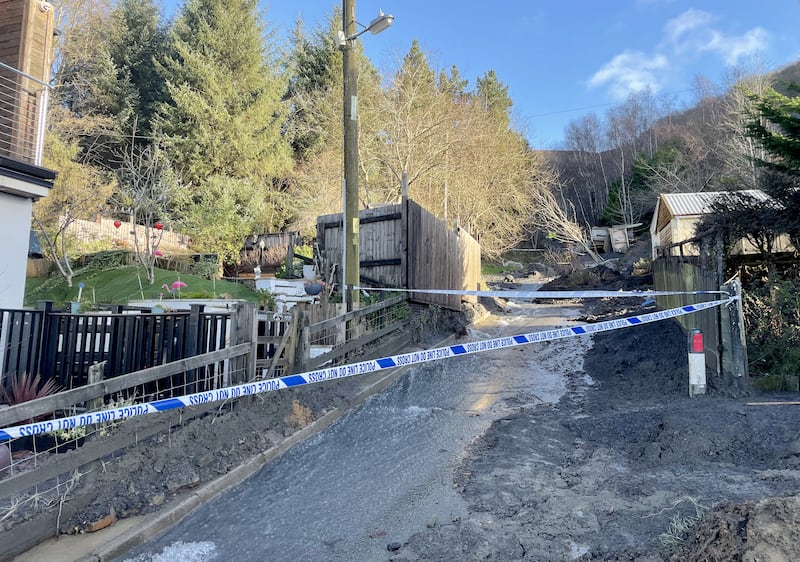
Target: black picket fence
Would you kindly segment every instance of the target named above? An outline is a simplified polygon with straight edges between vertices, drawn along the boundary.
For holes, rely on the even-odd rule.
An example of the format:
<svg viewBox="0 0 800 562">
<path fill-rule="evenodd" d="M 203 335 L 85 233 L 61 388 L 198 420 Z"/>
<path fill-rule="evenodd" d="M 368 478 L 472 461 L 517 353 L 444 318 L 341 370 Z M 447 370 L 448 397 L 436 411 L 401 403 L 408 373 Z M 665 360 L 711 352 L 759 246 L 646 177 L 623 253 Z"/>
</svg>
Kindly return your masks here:
<svg viewBox="0 0 800 562">
<path fill-rule="evenodd" d="M 43 380 L 53 379 L 62 389 L 78 388 L 86 385 L 90 366 L 100 363 L 104 365 L 103 379 L 107 379 L 196 355 L 222 349 L 227 345 L 230 327 L 230 312 L 206 312 L 203 305 L 193 305 L 188 312 L 154 313 L 147 309 L 116 306 L 108 312 L 95 312 L 84 314 L 73 314 L 54 310 L 51 302 L 44 302 L 35 310 L 0 310 L 0 341 L 2 356 L 2 378 L 27 373 L 32 375 L 39 374 Z M 189 372 L 184 380 L 161 386 L 174 387 L 182 386 L 191 381 L 193 373 Z"/>
</svg>

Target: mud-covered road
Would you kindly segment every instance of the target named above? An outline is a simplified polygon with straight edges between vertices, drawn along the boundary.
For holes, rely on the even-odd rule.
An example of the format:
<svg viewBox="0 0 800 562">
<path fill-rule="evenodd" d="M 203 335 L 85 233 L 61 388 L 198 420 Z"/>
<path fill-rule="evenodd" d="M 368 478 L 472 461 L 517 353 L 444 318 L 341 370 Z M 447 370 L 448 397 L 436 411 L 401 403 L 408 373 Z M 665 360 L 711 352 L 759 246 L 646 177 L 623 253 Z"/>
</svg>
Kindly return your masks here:
<svg viewBox="0 0 800 562">
<path fill-rule="evenodd" d="M 380 557 L 369 560 L 416 561 L 491 560 L 719 560 L 800 561 L 800 502 L 794 497 L 800 488 L 800 439 L 795 428 L 800 410 L 793 406 L 747 406 L 748 401 L 797 399 L 773 394 L 733 397 L 712 385 L 708 395 L 689 399 L 685 335 L 672 320 L 594 335 L 507 349 L 489 355 L 482 374 L 489 382 L 495 373 L 529 371 L 536 384 L 519 384 L 495 393 L 491 403 L 492 419 L 449 468 L 442 482 L 458 494 L 458 516 L 420 513 L 407 536 L 385 536 L 377 531 L 360 539 L 381 542 Z M 192 487 L 228 470 L 284 438 L 349 398 L 355 380 L 273 397 L 221 417 L 198 420 L 175 432 L 168 439 L 141 447 L 86 475 L 74 493 L 75 514 L 61 522 L 67 532 L 114 509 L 120 517 L 147 517 L 191 493 Z M 488 322 L 471 329 L 473 339 L 536 331 L 537 305 L 508 303 L 506 310 L 495 310 Z M 592 316 L 599 303 L 548 306 L 548 315 L 559 309 L 562 323 Z M 631 308 L 605 302 L 602 311 Z M 236 552 L 227 552 L 224 557 L 236 559 Z"/>
<path fill-rule="evenodd" d="M 665 321 L 594 336 L 579 368 L 566 369 L 568 391 L 557 405 L 533 404 L 523 396 L 514 413 L 496 421 L 470 448 L 470 455 L 453 477 L 468 505 L 469 516 L 410 536 L 393 560 L 736 560 L 787 561 L 800 559 L 798 500 L 793 497 L 800 488 L 800 443 L 796 429 L 798 410 L 793 406 L 764 407 L 748 406 L 749 401 L 782 399 L 777 395 L 730 398 L 712 388 L 709 395 L 688 399 L 686 338 L 675 322 Z M 544 344 L 543 355 L 558 355 L 559 342 Z M 555 364 L 569 365 L 565 358 Z"/>
</svg>

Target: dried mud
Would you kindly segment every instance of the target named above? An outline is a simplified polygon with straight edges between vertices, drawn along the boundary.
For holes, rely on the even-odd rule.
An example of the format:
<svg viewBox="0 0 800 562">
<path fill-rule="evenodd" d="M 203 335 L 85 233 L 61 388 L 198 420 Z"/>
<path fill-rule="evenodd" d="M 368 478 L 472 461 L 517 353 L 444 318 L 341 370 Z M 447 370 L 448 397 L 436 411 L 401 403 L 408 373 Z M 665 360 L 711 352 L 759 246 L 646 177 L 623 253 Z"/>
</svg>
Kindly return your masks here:
<svg viewBox="0 0 800 562">
<path fill-rule="evenodd" d="M 595 335 L 580 372 L 565 372 L 569 392 L 556 406 L 526 406 L 498 421 L 471 447 L 469 458 L 453 478 L 469 505 L 470 517 L 410 536 L 393 560 L 720 560 L 777 561 L 800 560 L 798 493 L 800 483 L 800 442 L 794 429 L 797 411 L 795 406 L 764 407 L 748 406 L 747 402 L 788 398 L 750 392 L 735 398 L 711 377 L 709 395 L 689 399 L 686 336 L 671 320 Z M 586 303 L 583 320 L 605 319 L 616 315 L 609 302 Z M 594 288 L 630 288 L 622 275 L 604 272 L 605 279 Z M 641 309 L 641 300 L 616 303 L 616 314 L 628 315 Z"/>
</svg>

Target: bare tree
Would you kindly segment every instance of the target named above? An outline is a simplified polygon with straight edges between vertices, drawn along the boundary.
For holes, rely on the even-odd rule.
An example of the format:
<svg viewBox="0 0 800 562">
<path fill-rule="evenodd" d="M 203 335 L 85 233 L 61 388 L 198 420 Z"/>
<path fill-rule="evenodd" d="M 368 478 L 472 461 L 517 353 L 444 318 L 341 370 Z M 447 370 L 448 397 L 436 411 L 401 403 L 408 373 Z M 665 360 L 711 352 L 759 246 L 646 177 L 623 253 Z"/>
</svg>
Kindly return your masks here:
<svg viewBox="0 0 800 562">
<path fill-rule="evenodd" d="M 735 183 L 734 187 L 752 189 L 758 187 L 759 177 L 758 161 L 765 159 L 766 153 L 761 145 L 754 139 L 746 134 L 746 124 L 754 116 L 754 104 L 748 96 L 752 94 L 761 95 L 772 86 L 772 78 L 759 66 L 754 69 L 742 68 L 732 69 L 729 81 L 731 85 L 722 102 L 722 115 L 718 125 L 723 141 L 720 146 L 721 150 L 721 157 L 726 165 L 727 172 Z"/>
<path fill-rule="evenodd" d="M 159 144 L 155 143 L 144 146 L 137 145 L 132 139 L 119 154 L 120 165 L 117 171 L 118 187 L 114 201 L 117 212 L 129 214 L 133 224 L 143 226 L 143 236 L 137 227 L 132 231 L 136 261 L 145 269 L 149 283 L 154 284 L 154 271 L 159 245 L 163 236 L 164 222 L 168 215 L 168 209 L 179 185 Z"/>
<path fill-rule="evenodd" d="M 614 218 L 626 224 L 631 224 L 637 221 L 628 173 L 640 151 L 651 157 L 657 143 L 650 132 L 655 122 L 656 105 L 649 90 L 645 91 L 629 95 L 628 99 L 620 105 L 612 108 L 606 113 L 608 141 L 615 155 L 614 159 L 618 181 L 618 185 L 613 197 L 609 201 L 609 207 Z"/>
<path fill-rule="evenodd" d="M 553 191 L 560 191 L 561 187 L 558 183 L 554 183 L 552 188 L 544 188 L 533 190 L 532 198 L 535 209 L 532 222 L 533 227 L 547 232 L 548 237 L 577 248 L 586 251 L 597 264 L 602 261 L 593 248 L 588 231 L 577 222 L 575 208 L 571 202 L 562 197 L 561 204 Z"/>
<path fill-rule="evenodd" d="M 41 237 L 48 256 L 71 288 L 74 274 L 72 267 L 72 255 L 76 248 L 74 242 L 67 234 L 69 227 L 78 219 L 94 219 L 97 214 L 106 210 L 106 202 L 112 191 L 113 182 L 107 173 L 88 163 L 90 151 L 79 146 L 78 133 L 69 126 L 72 122 L 64 109 L 56 108 L 49 113 L 53 131 L 46 137 L 45 165 L 60 171 L 48 196 L 38 200 L 33 205 L 32 219 Z"/>
<path fill-rule="evenodd" d="M 572 193 L 569 198 L 577 202 L 582 222 L 593 224 L 599 221 L 608 200 L 609 188 L 609 178 L 606 170 L 603 153 L 603 132 L 600 121 L 595 113 L 591 113 L 569 123 L 565 131 L 565 141 L 568 149 L 567 168 L 562 175 L 563 181 L 567 183 L 567 177 L 571 178 L 565 188 L 571 188 Z"/>
</svg>

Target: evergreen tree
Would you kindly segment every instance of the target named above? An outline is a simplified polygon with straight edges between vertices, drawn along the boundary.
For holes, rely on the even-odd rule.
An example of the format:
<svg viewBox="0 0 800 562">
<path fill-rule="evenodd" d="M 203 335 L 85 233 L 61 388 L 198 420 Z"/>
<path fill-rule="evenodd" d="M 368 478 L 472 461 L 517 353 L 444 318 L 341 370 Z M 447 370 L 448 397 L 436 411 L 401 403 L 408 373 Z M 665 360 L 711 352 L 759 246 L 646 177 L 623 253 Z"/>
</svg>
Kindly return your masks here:
<svg viewBox="0 0 800 562">
<path fill-rule="evenodd" d="M 793 98 L 779 93 L 772 88 L 768 88 L 763 95 L 751 95 L 751 100 L 755 102 L 755 111 L 746 128 L 747 134 L 758 141 L 772 158 L 770 160 L 760 159 L 759 164 L 800 178 L 800 84 L 790 84 L 788 90 L 797 94 Z"/>
<path fill-rule="evenodd" d="M 220 252 L 228 263 L 238 261 L 238 254 L 229 248 L 240 248 L 244 238 L 256 231 L 266 232 L 283 228 L 291 211 L 284 193 L 292 166 L 291 149 L 282 132 L 287 113 L 286 104 L 282 99 L 287 84 L 268 55 L 268 41 L 254 0 L 187 0 L 172 29 L 169 53 L 162 67 L 169 94 L 169 102 L 160 104 L 155 124 L 164 136 L 170 159 L 188 194 L 182 208 L 176 208 L 176 220 L 183 220 L 200 251 Z M 247 221 L 241 218 L 246 209 Z"/>
<path fill-rule="evenodd" d="M 328 19 L 327 28 L 315 30 L 309 39 L 305 34 L 302 27 L 302 22 L 298 21 L 292 36 L 292 51 L 288 60 L 289 82 L 286 96 L 290 104 L 290 113 L 287 128 L 287 133 L 297 161 L 303 162 L 318 152 L 324 145 L 327 130 L 332 126 L 334 121 L 340 121 L 340 112 L 335 115 L 332 113 L 337 106 L 334 98 L 341 95 L 342 53 L 337 47 L 337 30 L 341 28 L 341 16 L 338 10 Z"/>
<path fill-rule="evenodd" d="M 188 0 L 174 24 L 171 37 L 172 52 L 166 59 L 163 69 L 171 100 L 160 106 L 158 123 L 171 147 L 170 156 L 185 183 L 198 187 L 212 175 L 249 179 L 254 186 L 275 189 L 288 174 L 292 165 L 290 148 L 280 132 L 286 118 L 286 104 L 281 100 L 286 87 L 274 64 L 267 57 L 264 27 L 256 10 L 256 0 Z"/>
<path fill-rule="evenodd" d="M 465 95 L 468 84 L 468 80 L 462 78 L 457 67 L 452 65 L 449 74 L 444 71 L 439 72 L 438 85 L 438 90 L 443 93 L 450 95 L 455 99 L 457 99 L 464 95 Z"/>
<path fill-rule="evenodd" d="M 495 116 L 499 125 L 504 129 L 508 129 L 510 124 L 510 110 L 513 104 L 511 99 L 508 94 L 508 86 L 502 83 L 498 78 L 493 70 L 489 70 L 484 76 L 477 79 L 477 94 L 481 100 L 485 108 Z"/>
<path fill-rule="evenodd" d="M 121 0 L 111 14 L 108 44 L 109 54 L 117 74 L 119 100 L 116 104 L 122 130 L 127 132 L 135 128 L 146 137 L 151 131 L 151 122 L 157 109 L 158 104 L 166 100 L 166 88 L 163 78 L 158 72 L 156 62 L 166 55 L 167 41 L 166 31 L 161 27 L 161 19 L 159 9 L 154 0 Z"/>
<path fill-rule="evenodd" d="M 298 161 L 292 189 L 292 200 L 296 206 L 291 228 L 313 235 L 316 227 L 316 218 L 322 214 L 341 212 L 342 206 L 343 151 L 342 100 L 342 54 L 338 47 L 337 35 L 342 26 L 340 9 L 336 9 L 324 24 L 306 36 L 299 25 L 293 37 L 294 48 L 288 63 L 291 76 L 289 83 L 290 118 L 286 130 Z M 359 69 L 358 91 L 359 143 L 359 190 L 363 201 L 369 201 L 374 183 L 381 180 L 372 148 L 376 138 L 385 125 L 385 119 L 381 114 L 382 94 L 379 75 L 370 61 L 364 56 L 361 41 L 355 41 L 356 64 Z"/>
<path fill-rule="evenodd" d="M 750 95 L 756 109 L 746 127 L 747 134 L 761 145 L 769 156 L 769 159 L 758 159 L 757 162 L 763 170 L 759 183 L 763 190 L 780 203 L 780 208 L 768 221 L 778 231 L 789 235 L 795 248 L 800 248 L 800 217 L 796 214 L 800 206 L 800 84 L 790 84 L 788 88 L 789 92 L 799 94 L 794 97 L 784 95 L 769 87 L 763 95 Z"/>
</svg>

